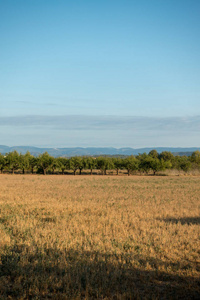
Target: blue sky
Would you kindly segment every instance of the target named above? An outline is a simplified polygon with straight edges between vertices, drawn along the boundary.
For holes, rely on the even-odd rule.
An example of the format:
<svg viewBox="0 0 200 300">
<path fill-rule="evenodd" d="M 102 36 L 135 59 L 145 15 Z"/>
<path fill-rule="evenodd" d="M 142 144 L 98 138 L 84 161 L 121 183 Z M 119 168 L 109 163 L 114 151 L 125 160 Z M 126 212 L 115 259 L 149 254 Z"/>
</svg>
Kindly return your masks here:
<svg viewBox="0 0 200 300">
<path fill-rule="evenodd" d="M 200 0 L 155 0 L 125 1 L 103 0 L 99 1 L 29 0 L 0 0 L 0 143 L 10 146 L 23 145 L 57 147 L 92 146 L 135 147 L 178 146 L 182 147 L 200 147 Z"/>
</svg>

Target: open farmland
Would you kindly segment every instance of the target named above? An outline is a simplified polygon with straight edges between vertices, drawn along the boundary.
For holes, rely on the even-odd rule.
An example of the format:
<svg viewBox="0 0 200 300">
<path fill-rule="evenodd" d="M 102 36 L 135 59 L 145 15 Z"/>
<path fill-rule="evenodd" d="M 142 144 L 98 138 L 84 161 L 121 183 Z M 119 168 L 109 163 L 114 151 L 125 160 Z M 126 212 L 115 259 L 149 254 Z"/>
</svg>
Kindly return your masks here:
<svg viewBox="0 0 200 300">
<path fill-rule="evenodd" d="M 0 299 L 110 299 L 198 299 L 200 291 L 199 279 L 200 271 L 200 219 L 199 215 L 200 193 L 200 177 L 180 176 L 101 176 L 21 175 L 0 175 Z"/>
</svg>

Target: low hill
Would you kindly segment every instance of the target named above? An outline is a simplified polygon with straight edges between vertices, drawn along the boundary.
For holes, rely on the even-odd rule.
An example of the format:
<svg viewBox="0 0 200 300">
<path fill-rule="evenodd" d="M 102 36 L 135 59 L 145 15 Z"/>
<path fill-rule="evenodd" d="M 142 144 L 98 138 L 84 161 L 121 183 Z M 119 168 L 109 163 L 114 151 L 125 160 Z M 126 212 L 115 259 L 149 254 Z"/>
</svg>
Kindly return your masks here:
<svg viewBox="0 0 200 300">
<path fill-rule="evenodd" d="M 16 150 L 20 153 L 25 154 L 28 150 L 32 155 L 37 156 L 47 151 L 51 155 L 55 157 L 63 156 L 65 157 L 78 156 L 82 156 L 117 155 L 137 155 L 144 152 L 149 153 L 152 149 L 156 149 L 160 153 L 164 151 L 169 151 L 177 155 L 185 155 L 189 156 L 195 151 L 200 149 L 200 147 L 183 148 L 177 147 L 176 148 L 170 147 L 152 147 L 135 149 L 133 148 L 124 148 L 102 147 L 92 147 L 84 148 L 80 147 L 68 148 L 43 148 L 28 146 L 15 146 L 11 147 L 3 145 L 0 145 L 0 153 L 5 154 L 12 151 Z"/>
</svg>

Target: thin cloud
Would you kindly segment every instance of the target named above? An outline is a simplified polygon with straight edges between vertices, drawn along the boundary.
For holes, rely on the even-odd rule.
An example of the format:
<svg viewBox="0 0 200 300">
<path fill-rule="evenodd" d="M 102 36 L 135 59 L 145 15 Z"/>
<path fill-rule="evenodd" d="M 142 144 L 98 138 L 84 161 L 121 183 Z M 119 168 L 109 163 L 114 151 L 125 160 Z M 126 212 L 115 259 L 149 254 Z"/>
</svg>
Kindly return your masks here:
<svg viewBox="0 0 200 300">
<path fill-rule="evenodd" d="M 96 116 L 76 115 L 54 116 L 31 115 L 27 116 L 20 116 L 0 117 L 0 126 L 21 127 L 44 127 L 53 129 L 66 130 L 131 130 L 136 131 L 140 130 L 155 131 L 199 131 L 200 129 L 200 116 L 186 117 L 178 117 L 158 118 L 154 117 L 120 116 Z"/>
</svg>

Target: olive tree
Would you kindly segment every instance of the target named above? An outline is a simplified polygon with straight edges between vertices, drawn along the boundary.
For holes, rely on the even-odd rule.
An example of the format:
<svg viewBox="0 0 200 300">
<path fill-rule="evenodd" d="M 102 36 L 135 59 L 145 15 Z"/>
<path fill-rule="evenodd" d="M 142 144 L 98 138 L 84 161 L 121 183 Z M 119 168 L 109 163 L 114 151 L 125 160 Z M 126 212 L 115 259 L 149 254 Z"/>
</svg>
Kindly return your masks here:
<svg viewBox="0 0 200 300">
<path fill-rule="evenodd" d="M 76 174 L 76 172 L 79 168 L 80 172 L 81 175 L 81 171 L 83 167 L 82 160 L 82 158 L 77 156 L 73 157 L 71 157 L 70 160 L 70 169 L 72 169 L 74 174 L 75 176 Z"/>
<path fill-rule="evenodd" d="M 190 160 L 189 157 L 185 156 L 176 156 L 175 165 L 175 166 L 177 170 L 181 170 L 185 172 L 186 173 L 191 169 L 192 165 Z"/>
<path fill-rule="evenodd" d="M 138 168 L 139 162 L 137 158 L 132 155 L 128 157 L 123 160 L 123 165 L 126 170 L 127 170 L 128 174 L 129 177 L 131 172 L 131 171 L 135 171 L 139 169 Z"/>
<path fill-rule="evenodd" d="M 46 152 L 44 153 L 40 155 L 39 155 L 37 163 L 38 168 L 41 169 L 42 169 L 44 175 L 46 175 L 48 169 L 50 169 L 53 162 L 54 158 L 51 156 Z"/>
<path fill-rule="evenodd" d="M 59 170 L 60 168 L 63 175 L 64 173 L 64 171 L 70 169 L 69 159 L 64 157 L 59 157 L 57 160 L 59 168 Z"/>
<path fill-rule="evenodd" d="M 0 153 L 0 170 L 2 174 L 3 172 L 4 168 L 5 170 L 6 164 L 6 157 Z"/>
<path fill-rule="evenodd" d="M 31 159 L 32 157 L 29 151 L 27 151 L 25 155 L 20 154 L 19 158 L 20 160 L 20 168 L 22 169 L 23 175 L 25 172 L 25 170 L 30 170 L 31 166 Z"/>
<path fill-rule="evenodd" d="M 192 161 L 193 168 L 198 169 L 200 169 L 200 151 L 196 150 L 198 151 L 193 152 L 190 158 L 191 163 Z"/>
<path fill-rule="evenodd" d="M 107 170 L 113 169 L 114 168 L 114 164 L 111 158 L 105 157 L 98 157 L 96 161 L 97 161 L 97 169 L 101 170 L 102 175 L 106 175 L 107 174 Z"/>
<path fill-rule="evenodd" d="M 117 176 L 119 174 L 119 170 L 124 168 L 123 159 L 119 157 L 115 157 L 117 158 L 113 158 L 113 161 L 114 167 L 117 173 Z"/>
<path fill-rule="evenodd" d="M 93 173 L 93 169 L 95 169 L 97 165 L 96 158 L 92 157 L 88 157 L 85 159 L 87 168 L 90 169 L 90 175 L 94 174 Z"/>
<path fill-rule="evenodd" d="M 14 171 L 20 168 L 20 156 L 18 152 L 17 151 L 13 151 L 6 154 L 6 165 L 12 172 L 13 175 L 14 173 Z"/>
</svg>

